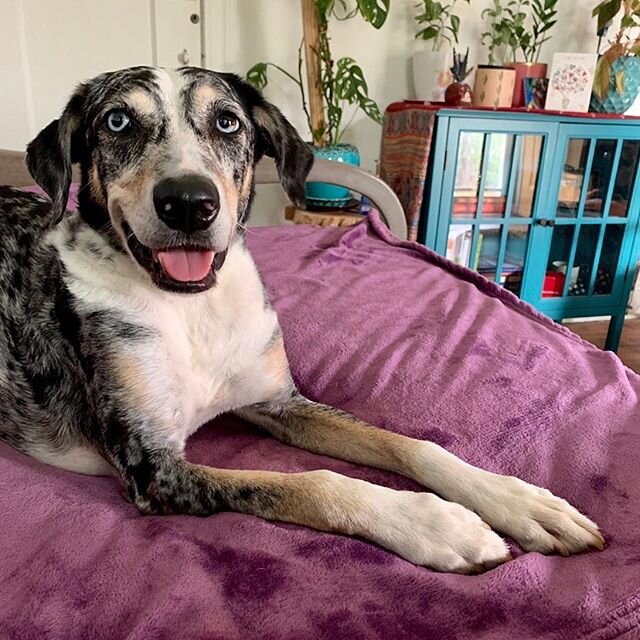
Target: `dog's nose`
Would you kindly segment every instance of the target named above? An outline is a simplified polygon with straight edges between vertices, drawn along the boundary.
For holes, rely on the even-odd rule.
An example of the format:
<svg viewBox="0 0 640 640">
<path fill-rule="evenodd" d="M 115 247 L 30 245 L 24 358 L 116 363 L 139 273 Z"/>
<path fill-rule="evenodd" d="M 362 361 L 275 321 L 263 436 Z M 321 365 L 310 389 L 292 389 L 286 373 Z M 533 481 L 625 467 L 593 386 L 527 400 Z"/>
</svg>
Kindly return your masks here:
<svg viewBox="0 0 640 640">
<path fill-rule="evenodd" d="M 199 175 L 188 175 L 179 177 L 165 178 L 155 186 L 153 194 L 154 205 L 158 216 L 166 225 L 173 229 L 182 231 L 188 234 L 208 228 L 213 222 L 219 211 L 220 203 L 218 190 L 209 178 Z"/>
</svg>

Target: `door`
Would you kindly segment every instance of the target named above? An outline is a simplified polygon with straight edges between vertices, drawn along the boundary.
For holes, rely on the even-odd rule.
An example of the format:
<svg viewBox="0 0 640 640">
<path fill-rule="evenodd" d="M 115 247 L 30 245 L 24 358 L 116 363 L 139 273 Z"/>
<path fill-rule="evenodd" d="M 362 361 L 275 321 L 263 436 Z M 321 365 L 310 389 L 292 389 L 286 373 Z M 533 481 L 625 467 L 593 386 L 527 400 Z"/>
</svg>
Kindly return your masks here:
<svg viewBox="0 0 640 640">
<path fill-rule="evenodd" d="M 558 126 L 552 122 L 517 119 L 510 120 L 479 117 L 451 117 L 448 129 L 445 166 L 442 186 L 438 194 L 440 210 L 435 242 L 436 251 L 446 255 L 450 260 L 479 272 L 487 278 L 520 295 L 526 285 L 525 279 L 527 259 L 539 193 L 538 185 L 545 184 L 551 135 Z"/>
<path fill-rule="evenodd" d="M 532 235 L 536 258 L 524 297 L 540 310 L 557 319 L 588 313 L 594 315 L 622 303 L 622 296 L 626 294 L 625 284 L 638 214 L 635 189 L 640 153 L 640 133 L 629 136 L 634 127 L 614 125 L 562 124 L 556 150 L 555 170 L 548 199 L 538 210 Z"/>
<path fill-rule="evenodd" d="M 202 22 L 200 0 L 153 0 L 151 8 L 154 25 L 153 33 L 154 39 L 154 64 L 164 67 L 173 68 L 185 65 L 194 66 L 199 66 L 203 65 L 201 36 Z"/>
</svg>

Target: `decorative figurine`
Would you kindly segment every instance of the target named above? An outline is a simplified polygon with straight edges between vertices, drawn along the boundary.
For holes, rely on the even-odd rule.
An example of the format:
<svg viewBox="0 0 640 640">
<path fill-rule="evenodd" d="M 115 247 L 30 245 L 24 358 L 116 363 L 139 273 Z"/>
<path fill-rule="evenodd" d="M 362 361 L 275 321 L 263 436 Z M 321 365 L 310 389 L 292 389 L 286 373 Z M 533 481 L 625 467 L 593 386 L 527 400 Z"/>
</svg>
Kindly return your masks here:
<svg viewBox="0 0 640 640">
<path fill-rule="evenodd" d="M 452 106 L 459 106 L 465 104 L 471 104 L 472 100 L 472 91 L 470 86 L 464 82 L 474 68 L 467 69 L 469 54 L 469 48 L 463 58 L 454 48 L 453 55 L 453 65 L 450 69 L 455 81 L 447 87 L 445 94 L 445 104 Z"/>
</svg>

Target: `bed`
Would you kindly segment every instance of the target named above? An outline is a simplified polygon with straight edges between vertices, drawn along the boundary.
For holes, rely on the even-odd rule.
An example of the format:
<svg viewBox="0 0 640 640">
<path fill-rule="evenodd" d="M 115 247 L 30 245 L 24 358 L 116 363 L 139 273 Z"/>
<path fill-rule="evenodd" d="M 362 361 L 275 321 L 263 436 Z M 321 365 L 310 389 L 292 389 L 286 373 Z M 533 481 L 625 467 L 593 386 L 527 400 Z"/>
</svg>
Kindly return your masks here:
<svg viewBox="0 0 640 640">
<path fill-rule="evenodd" d="M 608 541 L 607 550 L 565 558 L 523 553 L 512 543 L 514 561 L 477 577 L 440 574 L 413 565 L 365 541 L 230 513 L 207 518 L 142 516 L 124 500 L 114 479 L 82 476 L 50 468 L 0 443 L 0 637 L 21 639 L 179 639 L 238 640 L 535 639 L 633 640 L 640 638 L 640 380 L 613 353 L 600 351 L 495 285 L 392 233 L 376 213 L 350 229 L 285 226 L 247 230 L 247 239 L 280 317 L 294 377 L 307 396 L 342 408 L 384 428 L 439 443 L 475 465 L 543 485 L 574 503 L 600 524 Z M 420 489 L 408 479 L 287 447 L 240 420 L 226 416 L 202 428 L 191 440 L 187 451 L 190 460 L 219 467 L 295 471 L 326 468 L 396 488 Z"/>
</svg>

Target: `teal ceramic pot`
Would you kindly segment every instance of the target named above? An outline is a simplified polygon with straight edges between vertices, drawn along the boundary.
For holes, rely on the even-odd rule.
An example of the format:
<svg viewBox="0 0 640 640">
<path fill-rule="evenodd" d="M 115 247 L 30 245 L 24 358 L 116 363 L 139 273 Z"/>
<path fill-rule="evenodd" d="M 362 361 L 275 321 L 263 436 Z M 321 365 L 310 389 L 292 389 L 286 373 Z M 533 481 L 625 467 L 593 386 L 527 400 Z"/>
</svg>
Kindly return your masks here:
<svg viewBox="0 0 640 640">
<path fill-rule="evenodd" d="M 315 207 L 339 207 L 347 205 L 352 197 L 351 192 L 345 188 L 319 182 L 308 182 L 306 185 L 306 196 L 308 204 Z M 338 145 L 313 149 L 314 157 L 321 159 L 342 162 L 356 166 L 360 166 L 360 158 L 358 149 L 354 146 L 349 144 L 338 144 Z"/>
<path fill-rule="evenodd" d="M 624 113 L 631 107 L 640 91 L 640 57 L 629 56 L 619 58 L 612 64 L 611 78 L 609 90 L 606 96 L 602 100 L 594 93 L 591 98 L 590 110 L 593 112 L 604 113 Z M 624 89 L 623 93 L 618 93 L 615 80 L 617 73 L 624 72 Z"/>
</svg>

